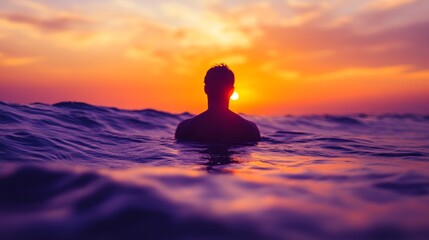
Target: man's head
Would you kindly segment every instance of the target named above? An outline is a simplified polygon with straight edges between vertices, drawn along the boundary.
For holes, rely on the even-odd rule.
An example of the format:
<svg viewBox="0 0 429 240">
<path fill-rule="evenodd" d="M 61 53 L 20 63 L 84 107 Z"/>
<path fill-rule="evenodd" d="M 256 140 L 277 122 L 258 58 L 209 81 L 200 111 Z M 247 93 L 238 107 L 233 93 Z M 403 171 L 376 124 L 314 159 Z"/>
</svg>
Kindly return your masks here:
<svg viewBox="0 0 429 240">
<path fill-rule="evenodd" d="M 208 70 L 204 79 L 205 87 L 205 91 L 209 98 L 225 98 L 229 99 L 229 98 L 233 92 L 234 88 L 234 73 L 229 69 L 227 65 L 223 64 L 219 64 L 214 66 Z"/>
</svg>

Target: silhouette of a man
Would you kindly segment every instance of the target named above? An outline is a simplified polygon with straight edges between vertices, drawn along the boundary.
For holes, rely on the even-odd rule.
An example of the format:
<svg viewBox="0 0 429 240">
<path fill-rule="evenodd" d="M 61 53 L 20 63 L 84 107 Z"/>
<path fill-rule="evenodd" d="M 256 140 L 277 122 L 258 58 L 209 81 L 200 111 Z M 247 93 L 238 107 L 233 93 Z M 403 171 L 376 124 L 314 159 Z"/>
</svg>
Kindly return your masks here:
<svg viewBox="0 0 429 240">
<path fill-rule="evenodd" d="M 206 74 L 204 81 L 205 85 L 204 90 L 207 96 L 208 102 L 208 109 L 204 112 L 190 119 L 185 120 L 179 124 L 176 130 L 175 136 L 177 140 L 183 140 L 207 142 L 215 142 L 219 143 L 226 142 L 247 142 L 260 140 L 260 133 L 256 125 L 252 122 L 246 120 L 237 114 L 229 110 L 229 103 L 230 97 L 234 91 L 234 73 L 224 64 L 220 64 L 209 69 Z"/>
</svg>

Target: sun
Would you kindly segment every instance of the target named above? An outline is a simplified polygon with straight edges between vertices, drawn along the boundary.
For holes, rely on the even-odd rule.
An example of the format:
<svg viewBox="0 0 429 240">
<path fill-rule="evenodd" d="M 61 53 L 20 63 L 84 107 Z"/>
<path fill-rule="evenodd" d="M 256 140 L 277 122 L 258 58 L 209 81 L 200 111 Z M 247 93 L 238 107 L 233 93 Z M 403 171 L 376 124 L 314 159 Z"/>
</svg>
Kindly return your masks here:
<svg viewBox="0 0 429 240">
<path fill-rule="evenodd" d="M 239 94 L 238 93 L 234 91 L 235 92 L 231 95 L 230 99 L 235 101 L 239 99 Z"/>
</svg>

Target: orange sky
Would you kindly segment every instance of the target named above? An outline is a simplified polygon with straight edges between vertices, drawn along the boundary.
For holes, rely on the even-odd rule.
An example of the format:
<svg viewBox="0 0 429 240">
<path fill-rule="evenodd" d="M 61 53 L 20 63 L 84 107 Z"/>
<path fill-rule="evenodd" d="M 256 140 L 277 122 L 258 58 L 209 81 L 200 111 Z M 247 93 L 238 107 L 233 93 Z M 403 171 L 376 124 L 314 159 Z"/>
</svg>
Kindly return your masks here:
<svg viewBox="0 0 429 240">
<path fill-rule="evenodd" d="M 204 72 L 215 63 L 225 62 L 236 74 L 236 89 L 240 96 L 240 100 L 230 103 L 233 110 L 250 114 L 282 115 L 287 114 L 412 112 L 429 113 L 429 1 L 423 0 L 351 0 L 312 1 L 308 0 L 262 1 L 200 1 L 88 0 L 1 0 L 0 5 L 0 101 L 24 103 L 38 102 L 81 101 L 93 104 L 131 109 L 151 108 L 177 113 L 186 111 L 197 113 L 204 110 L 206 105 L 203 84 Z"/>
</svg>

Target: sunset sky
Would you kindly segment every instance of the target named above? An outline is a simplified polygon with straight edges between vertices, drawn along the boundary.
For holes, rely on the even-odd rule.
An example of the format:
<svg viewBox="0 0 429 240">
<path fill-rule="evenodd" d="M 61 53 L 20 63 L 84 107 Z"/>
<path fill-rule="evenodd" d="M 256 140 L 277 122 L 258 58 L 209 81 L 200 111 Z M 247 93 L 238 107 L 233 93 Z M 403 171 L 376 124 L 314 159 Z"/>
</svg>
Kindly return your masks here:
<svg viewBox="0 0 429 240">
<path fill-rule="evenodd" d="M 284 115 L 288 114 L 417 112 L 429 114 L 429 0 L 332 0 L 328 1 L 308 0 L 203 1 L 193 0 L 171 1 L 117 0 L 0 0 L 0 101 L 19 103 L 73 101 L 81 101 L 96 105 L 133 109 L 151 108 L 176 113 L 187 111 L 197 113 L 205 109 L 206 101 L 203 89 L 204 74 L 214 63 L 227 63 L 236 75 L 236 89 L 240 96 L 238 101 L 231 102 L 232 110 L 252 114 Z"/>
</svg>

